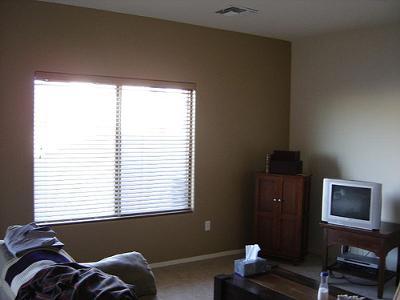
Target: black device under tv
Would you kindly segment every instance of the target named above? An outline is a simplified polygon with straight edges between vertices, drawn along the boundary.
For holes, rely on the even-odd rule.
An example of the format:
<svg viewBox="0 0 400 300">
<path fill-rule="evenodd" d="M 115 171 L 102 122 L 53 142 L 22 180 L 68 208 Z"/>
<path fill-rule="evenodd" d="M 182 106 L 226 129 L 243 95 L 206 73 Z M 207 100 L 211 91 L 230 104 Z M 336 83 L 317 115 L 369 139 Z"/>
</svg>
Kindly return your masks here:
<svg viewBox="0 0 400 300">
<path fill-rule="evenodd" d="M 379 259 L 376 257 L 371 257 L 363 255 L 357 254 L 352 253 L 348 251 L 344 251 L 346 252 L 342 252 L 338 257 L 337 255 L 337 261 L 338 263 L 347 264 L 350 266 L 358 266 L 366 268 L 373 269 L 377 270 L 379 266 Z"/>
<path fill-rule="evenodd" d="M 330 267 L 331 271 L 340 273 L 344 275 L 356 276 L 358 279 L 351 279 L 356 282 L 360 282 L 361 285 L 364 279 L 371 283 L 369 284 L 374 283 L 378 275 L 379 265 L 379 258 L 375 257 L 369 257 L 369 256 L 351 253 L 348 246 L 342 246 L 341 252 L 339 256 L 337 256 L 336 263 Z M 384 281 L 386 281 L 393 276 L 385 272 L 385 277 Z M 366 282 L 363 283 L 367 284 Z"/>
</svg>

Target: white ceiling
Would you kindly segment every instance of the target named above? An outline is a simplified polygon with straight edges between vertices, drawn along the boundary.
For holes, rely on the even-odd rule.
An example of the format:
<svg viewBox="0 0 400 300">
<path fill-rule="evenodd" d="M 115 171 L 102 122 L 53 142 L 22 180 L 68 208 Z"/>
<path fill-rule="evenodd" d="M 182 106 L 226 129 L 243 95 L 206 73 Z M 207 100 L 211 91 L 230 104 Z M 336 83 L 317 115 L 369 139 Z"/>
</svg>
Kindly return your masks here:
<svg viewBox="0 0 400 300">
<path fill-rule="evenodd" d="M 337 31 L 375 26 L 383 24 L 400 22 L 400 0 L 230 0 L 102 0 L 39 0 L 41 1 L 93 8 L 123 13 L 150 17 L 228 30 L 287 40 L 293 40 L 308 36 Z M 232 5 L 249 7 L 260 11 L 256 14 L 248 13 L 230 17 L 218 15 L 214 12 Z"/>
</svg>

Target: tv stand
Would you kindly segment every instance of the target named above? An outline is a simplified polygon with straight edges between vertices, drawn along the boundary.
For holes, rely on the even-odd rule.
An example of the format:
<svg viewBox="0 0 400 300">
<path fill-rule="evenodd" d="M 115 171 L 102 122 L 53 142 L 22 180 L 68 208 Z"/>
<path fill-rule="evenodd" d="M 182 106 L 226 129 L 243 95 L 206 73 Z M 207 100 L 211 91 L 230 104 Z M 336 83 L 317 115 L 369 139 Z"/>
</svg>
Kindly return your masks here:
<svg viewBox="0 0 400 300">
<path fill-rule="evenodd" d="M 400 248 L 400 224 L 382 222 L 380 230 L 367 230 L 331 224 L 325 222 L 321 222 L 320 225 L 322 227 L 324 236 L 323 241 L 323 253 L 322 270 L 326 271 L 330 269 L 335 269 L 328 266 L 328 248 L 333 245 L 351 246 L 368 250 L 375 253 L 379 258 L 378 274 L 377 278 L 378 284 L 378 289 L 377 294 L 378 298 L 382 298 L 385 280 L 387 274 L 386 267 L 386 257 L 389 251 L 396 247 Z M 396 286 L 399 282 L 400 276 L 400 251 L 398 251 L 397 259 L 396 282 Z"/>
</svg>

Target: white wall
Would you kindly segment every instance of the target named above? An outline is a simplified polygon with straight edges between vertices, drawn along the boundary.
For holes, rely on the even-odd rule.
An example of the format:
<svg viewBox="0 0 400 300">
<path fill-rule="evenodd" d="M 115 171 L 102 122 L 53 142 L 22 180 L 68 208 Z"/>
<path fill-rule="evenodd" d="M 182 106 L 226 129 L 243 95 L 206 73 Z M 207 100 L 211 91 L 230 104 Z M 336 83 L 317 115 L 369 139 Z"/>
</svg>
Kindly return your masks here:
<svg viewBox="0 0 400 300">
<path fill-rule="evenodd" d="M 295 41 L 292 45 L 292 74 L 290 132 L 290 149 L 301 150 L 305 165 L 305 171 L 313 175 L 311 196 L 310 235 L 310 251 L 318 253 L 321 248 L 321 231 L 318 225 L 321 213 L 321 193 L 323 177 L 334 177 L 379 182 L 383 184 L 383 197 L 382 220 L 400 223 L 400 23 L 378 28 L 324 35 Z M 394 256 L 392 252 L 388 261 Z"/>
</svg>

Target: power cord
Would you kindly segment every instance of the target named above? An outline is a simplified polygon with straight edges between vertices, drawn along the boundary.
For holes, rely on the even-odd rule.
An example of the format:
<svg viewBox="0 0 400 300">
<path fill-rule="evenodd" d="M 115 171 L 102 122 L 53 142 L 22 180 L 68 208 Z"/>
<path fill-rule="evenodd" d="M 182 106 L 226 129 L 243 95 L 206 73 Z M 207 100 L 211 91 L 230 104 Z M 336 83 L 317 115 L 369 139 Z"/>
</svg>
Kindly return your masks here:
<svg viewBox="0 0 400 300">
<path fill-rule="evenodd" d="M 363 282 L 355 281 L 352 279 L 348 277 L 343 274 L 340 276 L 335 275 L 333 271 L 330 271 L 330 275 L 332 278 L 339 279 L 343 279 L 347 281 L 352 284 L 363 286 L 376 286 L 379 284 L 375 283 L 367 283 Z"/>
</svg>

